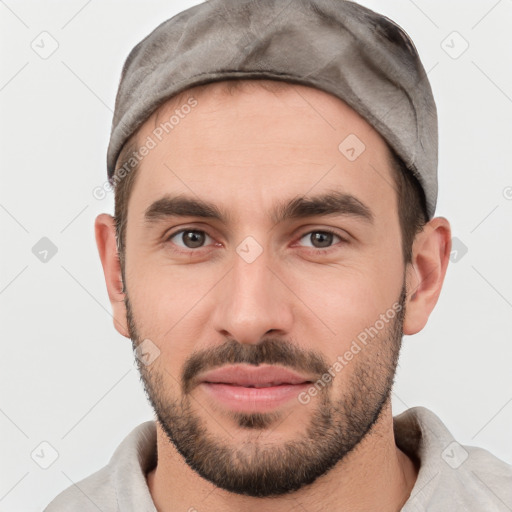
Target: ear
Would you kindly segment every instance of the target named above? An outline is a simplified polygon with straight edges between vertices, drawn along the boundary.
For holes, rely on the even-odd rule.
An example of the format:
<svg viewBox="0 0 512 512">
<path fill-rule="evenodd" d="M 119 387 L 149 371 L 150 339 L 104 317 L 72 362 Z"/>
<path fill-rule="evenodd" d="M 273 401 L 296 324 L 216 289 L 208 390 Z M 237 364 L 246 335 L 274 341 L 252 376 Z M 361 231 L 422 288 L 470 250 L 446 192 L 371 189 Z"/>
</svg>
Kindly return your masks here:
<svg viewBox="0 0 512 512">
<path fill-rule="evenodd" d="M 124 301 L 125 295 L 123 291 L 123 286 L 121 270 L 116 240 L 115 222 L 113 216 L 106 214 L 101 214 L 96 218 L 95 225 L 95 233 L 96 241 L 104 273 L 109 298 L 112 306 L 114 325 L 117 331 L 122 335 L 129 338 L 129 332 L 127 324 L 126 309 Z"/>
<path fill-rule="evenodd" d="M 406 281 L 407 290 L 406 309 L 403 328 L 404 334 L 409 335 L 415 334 L 423 329 L 438 300 L 448 265 L 451 249 L 451 231 L 449 221 L 442 217 L 436 217 L 427 223 L 422 231 L 418 233 L 414 241 L 412 251 L 412 262 L 407 266 Z"/>
</svg>

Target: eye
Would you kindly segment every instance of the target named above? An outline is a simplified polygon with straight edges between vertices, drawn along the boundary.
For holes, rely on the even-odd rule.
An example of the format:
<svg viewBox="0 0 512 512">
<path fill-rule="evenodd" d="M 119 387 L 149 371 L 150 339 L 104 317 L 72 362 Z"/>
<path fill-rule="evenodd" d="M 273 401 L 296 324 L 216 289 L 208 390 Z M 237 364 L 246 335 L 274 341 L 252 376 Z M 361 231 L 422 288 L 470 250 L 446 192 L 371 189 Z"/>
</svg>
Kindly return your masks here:
<svg viewBox="0 0 512 512">
<path fill-rule="evenodd" d="M 184 229 L 170 235 L 167 239 L 167 241 L 173 241 L 173 243 L 179 247 L 186 249 L 194 249 L 201 248 L 206 241 L 208 240 L 212 241 L 211 237 L 203 231 L 200 230 Z"/>
<path fill-rule="evenodd" d="M 315 231 L 311 231 L 303 235 L 299 240 L 308 240 L 310 243 L 309 247 L 316 248 L 314 249 L 330 248 L 334 242 L 335 244 L 337 239 L 342 242 L 346 241 L 335 233 L 329 230 L 317 230 Z"/>
</svg>

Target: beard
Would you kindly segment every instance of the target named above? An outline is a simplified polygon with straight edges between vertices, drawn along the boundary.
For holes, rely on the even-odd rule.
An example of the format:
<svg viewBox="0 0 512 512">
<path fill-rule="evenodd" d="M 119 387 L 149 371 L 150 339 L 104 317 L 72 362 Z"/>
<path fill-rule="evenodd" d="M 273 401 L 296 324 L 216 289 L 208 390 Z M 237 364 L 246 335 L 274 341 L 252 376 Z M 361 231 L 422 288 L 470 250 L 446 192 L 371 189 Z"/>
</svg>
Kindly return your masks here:
<svg viewBox="0 0 512 512">
<path fill-rule="evenodd" d="M 279 364 L 294 370 L 320 376 L 327 374 L 330 366 L 323 356 L 317 352 L 303 350 L 296 345 L 278 338 L 266 338 L 259 344 L 242 344 L 230 339 L 221 345 L 194 353 L 186 360 L 181 372 L 180 380 L 181 394 L 172 396 L 165 381 L 172 377 L 169 372 L 153 364 L 150 368 L 137 359 L 139 370 L 146 394 L 154 410 L 160 427 L 191 469 L 216 486 L 233 493 L 255 497 L 279 496 L 299 490 L 325 474 L 355 448 L 372 429 L 390 398 L 402 341 L 406 291 L 404 282 L 398 303 L 401 307 L 374 339 L 348 364 L 354 365 L 343 387 L 343 394 L 335 400 L 331 395 L 336 379 L 328 383 L 309 404 L 301 406 L 312 408 L 301 438 L 270 445 L 259 442 L 257 438 L 236 444 L 232 438 L 222 439 L 211 432 L 208 424 L 216 420 L 208 414 L 206 421 L 194 410 L 193 405 L 198 403 L 190 394 L 198 383 L 196 377 L 205 370 L 229 364 Z M 282 411 L 246 413 L 230 411 L 229 416 L 239 428 L 259 433 L 275 428 L 284 420 Z M 134 350 L 144 339 L 138 332 L 129 298 L 127 293 L 125 299 L 128 327 Z"/>
</svg>

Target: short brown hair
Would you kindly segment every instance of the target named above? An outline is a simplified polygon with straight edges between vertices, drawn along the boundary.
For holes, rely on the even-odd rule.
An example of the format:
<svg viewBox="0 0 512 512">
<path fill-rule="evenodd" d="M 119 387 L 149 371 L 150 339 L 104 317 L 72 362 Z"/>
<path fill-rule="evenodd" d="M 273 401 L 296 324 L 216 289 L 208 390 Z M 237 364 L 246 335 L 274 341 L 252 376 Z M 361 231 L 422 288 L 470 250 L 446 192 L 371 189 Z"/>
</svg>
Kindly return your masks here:
<svg viewBox="0 0 512 512">
<path fill-rule="evenodd" d="M 417 233 L 421 231 L 428 220 L 425 195 L 421 186 L 416 178 L 388 144 L 391 166 L 398 203 L 398 212 L 401 231 L 403 261 L 406 265 L 412 261 L 412 244 Z M 117 176 L 119 169 L 127 169 L 127 164 L 133 154 L 137 149 L 136 132 L 123 147 L 117 161 L 116 171 L 111 179 L 111 183 L 115 183 L 115 221 L 117 245 L 124 285 L 125 240 L 127 213 L 129 199 L 137 176 L 138 165 L 134 166 L 132 170 L 121 177 Z M 224 90 L 231 94 L 235 91 L 249 87 L 260 86 L 273 93 L 277 92 L 289 86 L 290 82 L 285 82 L 251 79 L 231 79 L 223 82 Z M 184 91 L 172 99 L 177 103 L 181 102 L 182 97 L 190 91 Z M 212 84 L 205 84 L 194 88 L 194 90 L 203 89 Z"/>
</svg>

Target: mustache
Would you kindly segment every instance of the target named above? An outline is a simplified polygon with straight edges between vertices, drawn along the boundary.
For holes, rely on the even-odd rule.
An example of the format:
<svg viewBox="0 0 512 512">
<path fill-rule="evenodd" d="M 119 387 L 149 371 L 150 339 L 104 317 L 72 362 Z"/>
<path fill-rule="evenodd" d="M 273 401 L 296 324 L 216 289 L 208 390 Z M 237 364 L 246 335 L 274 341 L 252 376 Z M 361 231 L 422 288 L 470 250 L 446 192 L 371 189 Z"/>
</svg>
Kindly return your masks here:
<svg viewBox="0 0 512 512">
<path fill-rule="evenodd" d="M 319 378 L 328 371 L 329 365 L 322 355 L 311 351 L 307 351 L 289 342 L 273 338 L 267 338 L 258 344 L 243 344 L 231 339 L 219 346 L 195 352 L 187 359 L 182 372 L 181 383 L 184 393 L 189 393 L 198 383 L 197 376 L 203 372 L 226 365 L 243 363 L 257 366 L 261 364 L 279 364 L 297 371 L 315 375 Z"/>
</svg>

